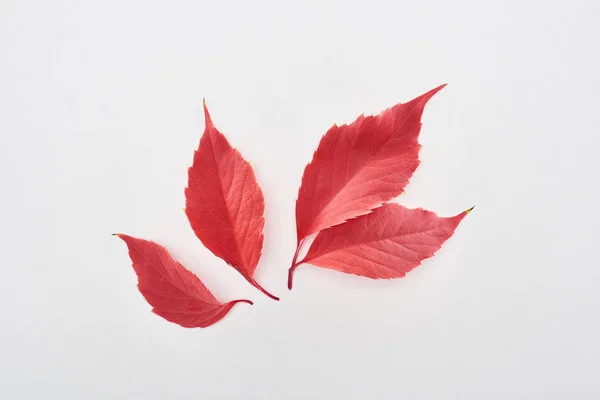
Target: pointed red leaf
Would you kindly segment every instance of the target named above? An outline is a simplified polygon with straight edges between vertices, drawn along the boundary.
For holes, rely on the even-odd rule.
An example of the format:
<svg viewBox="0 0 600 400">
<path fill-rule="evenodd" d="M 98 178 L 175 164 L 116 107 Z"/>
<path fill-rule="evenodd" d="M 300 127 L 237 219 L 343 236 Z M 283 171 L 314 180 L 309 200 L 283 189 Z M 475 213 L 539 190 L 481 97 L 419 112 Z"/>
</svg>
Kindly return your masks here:
<svg viewBox="0 0 600 400">
<path fill-rule="evenodd" d="M 173 259 L 165 248 L 154 242 L 136 238 L 122 234 L 115 234 L 125 242 L 128 248 L 133 267 L 138 277 L 138 289 L 153 308 L 154 313 L 169 321 L 186 328 L 201 327 L 206 327 L 217 322 L 225 316 L 235 304 L 242 302 L 253 304 L 250 300 L 237 300 L 226 303 L 220 303 L 194 274 L 183 267 L 180 263 Z"/>
<path fill-rule="evenodd" d="M 334 125 L 322 138 L 312 160 L 305 168 L 296 204 L 297 248 L 294 263 L 302 240 L 309 235 L 366 213 L 385 202 L 401 194 L 419 163 L 418 154 L 420 148 L 418 137 L 421 127 L 421 117 L 427 101 L 446 85 L 442 85 L 404 104 L 398 104 L 375 116 L 360 116 L 352 124 L 339 126 Z"/>
<path fill-rule="evenodd" d="M 435 213 L 421 209 L 408 209 L 397 204 L 385 204 L 369 214 L 358 217 L 347 222 L 322 231 L 317 235 L 304 259 L 294 265 L 289 272 L 288 285 L 291 290 L 293 273 L 296 267 L 303 263 L 309 263 L 317 266 L 368 277 L 373 279 L 402 277 L 408 272 L 420 264 L 422 260 L 431 257 L 454 232 L 459 223 L 472 209 L 463 212 L 453 217 L 447 218 L 438 217 Z"/>
<path fill-rule="evenodd" d="M 204 102 L 205 128 L 198 149 L 194 155 L 193 163 L 188 172 L 188 186 L 185 190 L 186 202 L 186 214 L 193 230 L 202 243 L 212 252 L 238 271 L 254 286 L 273 299 L 280 300 L 263 289 L 253 277 L 261 254 L 263 244 L 264 208 L 263 194 L 250 164 L 242 158 L 239 152 L 230 145 L 224 135 L 215 128 Z"/>
</svg>

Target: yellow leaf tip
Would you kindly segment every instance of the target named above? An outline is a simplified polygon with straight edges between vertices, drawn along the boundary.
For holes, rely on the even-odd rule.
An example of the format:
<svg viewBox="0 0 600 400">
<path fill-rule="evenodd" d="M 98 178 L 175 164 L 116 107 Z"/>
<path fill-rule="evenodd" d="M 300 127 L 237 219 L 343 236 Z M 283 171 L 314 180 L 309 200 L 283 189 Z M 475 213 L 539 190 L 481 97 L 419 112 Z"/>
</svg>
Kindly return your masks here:
<svg viewBox="0 0 600 400">
<path fill-rule="evenodd" d="M 465 211 L 465 214 L 469 214 L 475 207 L 476 206 L 472 206 L 472 207 Z"/>
</svg>

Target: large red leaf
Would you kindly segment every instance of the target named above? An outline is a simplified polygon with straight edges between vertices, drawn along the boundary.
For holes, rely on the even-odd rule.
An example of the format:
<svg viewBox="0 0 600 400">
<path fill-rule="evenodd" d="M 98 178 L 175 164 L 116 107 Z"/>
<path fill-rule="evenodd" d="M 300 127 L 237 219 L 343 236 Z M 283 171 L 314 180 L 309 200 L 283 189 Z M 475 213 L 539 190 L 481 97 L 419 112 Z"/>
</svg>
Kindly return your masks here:
<svg viewBox="0 0 600 400">
<path fill-rule="evenodd" d="M 132 265 L 138 277 L 138 289 L 153 308 L 153 312 L 167 320 L 187 328 L 200 327 L 206 327 L 217 322 L 225 316 L 235 304 L 242 302 L 253 304 L 250 300 L 237 300 L 226 303 L 220 303 L 194 274 L 183 267 L 180 263 L 173 259 L 165 248 L 154 242 L 136 238 L 122 234 L 114 234 L 123 240 L 128 247 Z"/>
<path fill-rule="evenodd" d="M 418 137 L 421 127 L 421 117 L 427 101 L 446 85 L 442 85 L 404 104 L 398 104 L 375 116 L 359 116 L 352 124 L 339 126 L 334 125 L 322 138 L 312 160 L 305 168 L 296 204 L 297 248 L 293 263 L 295 263 L 302 240 L 309 235 L 366 213 L 385 202 L 401 194 L 419 163 L 418 155 L 420 147 Z"/>
<path fill-rule="evenodd" d="M 317 235 L 304 259 L 294 264 L 289 273 L 288 286 L 291 290 L 293 272 L 300 264 L 307 263 L 344 272 L 368 277 L 373 279 L 402 277 L 408 272 L 420 264 L 422 260 L 431 257 L 454 232 L 459 223 L 472 209 L 463 212 L 453 217 L 446 218 L 438 217 L 435 213 L 419 209 L 409 209 L 397 204 L 385 204 L 371 213 L 322 231 Z"/>
<path fill-rule="evenodd" d="M 188 172 L 188 186 L 185 190 L 186 202 L 186 214 L 193 230 L 202 243 L 217 256 L 236 269 L 254 286 L 273 299 L 279 300 L 260 286 L 253 277 L 261 254 L 263 244 L 264 208 L 264 200 L 262 190 L 258 184 L 253 170 L 249 163 L 243 159 L 239 152 L 230 145 L 224 135 L 215 128 L 204 102 L 205 128 L 198 148 L 194 155 L 193 163 Z"/>
</svg>

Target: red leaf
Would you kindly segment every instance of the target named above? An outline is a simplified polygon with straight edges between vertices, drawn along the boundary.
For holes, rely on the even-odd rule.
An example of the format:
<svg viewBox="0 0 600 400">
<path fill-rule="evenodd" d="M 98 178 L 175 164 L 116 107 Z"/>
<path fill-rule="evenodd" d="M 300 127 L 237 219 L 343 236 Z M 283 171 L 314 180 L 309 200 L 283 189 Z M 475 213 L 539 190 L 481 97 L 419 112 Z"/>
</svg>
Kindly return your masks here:
<svg viewBox="0 0 600 400">
<path fill-rule="evenodd" d="M 238 271 L 253 285 L 272 299 L 280 300 L 263 289 L 253 277 L 261 254 L 263 244 L 264 208 L 264 199 L 253 170 L 249 163 L 243 159 L 239 152 L 230 145 L 224 135 L 214 127 L 205 103 L 204 102 L 205 128 L 198 149 L 195 153 L 193 163 L 188 172 L 188 186 L 185 190 L 186 202 L 186 214 L 193 230 L 202 243 L 212 252 Z"/>
<path fill-rule="evenodd" d="M 435 213 L 419 209 L 408 209 L 397 204 L 385 204 L 371 213 L 322 231 L 316 237 L 304 259 L 293 265 L 289 272 L 288 286 L 291 290 L 293 272 L 301 263 L 309 263 L 317 266 L 368 277 L 373 279 L 402 277 L 408 272 L 420 264 L 422 260 L 431 257 L 454 232 L 459 223 L 472 209 L 463 212 L 453 217 L 447 218 L 438 217 Z"/>
<path fill-rule="evenodd" d="M 138 277 L 138 289 L 153 308 L 153 312 L 167 320 L 187 328 L 200 327 L 206 327 L 217 322 L 225 316 L 235 304 L 242 302 L 253 304 L 250 300 L 237 300 L 226 303 L 220 303 L 194 274 L 183 267 L 180 263 L 173 259 L 165 248 L 154 242 L 136 238 L 122 234 L 115 234 L 127 244 L 133 267 Z"/>
<path fill-rule="evenodd" d="M 385 202 L 401 194 L 419 163 L 418 154 L 420 147 L 418 140 L 421 124 L 421 116 L 428 100 L 446 85 L 442 85 L 405 104 L 398 104 L 376 116 L 359 116 L 352 124 L 339 126 L 334 125 L 322 138 L 312 160 L 305 168 L 296 204 L 297 248 L 293 263 L 295 263 L 302 240 L 309 235 L 366 213 Z"/>
</svg>

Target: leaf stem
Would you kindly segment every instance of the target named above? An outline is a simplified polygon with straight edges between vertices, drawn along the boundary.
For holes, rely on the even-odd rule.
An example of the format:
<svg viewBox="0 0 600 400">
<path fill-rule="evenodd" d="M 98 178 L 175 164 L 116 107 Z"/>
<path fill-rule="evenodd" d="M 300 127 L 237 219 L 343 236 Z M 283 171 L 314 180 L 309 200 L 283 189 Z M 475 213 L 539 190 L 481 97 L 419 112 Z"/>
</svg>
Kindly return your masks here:
<svg viewBox="0 0 600 400">
<path fill-rule="evenodd" d="M 291 266 L 288 272 L 288 289 L 290 290 L 292 289 L 293 279 L 293 274 L 295 270 L 300 264 L 296 263 Z"/>
<path fill-rule="evenodd" d="M 234 300 L 230 302 L 233 306 L 234 305 L 238 303 L 246 303 L 251 305 L 255 304 L 250 300 L 244 299 L 240 299 L 238 300 Z"/>
<path fill-rule="evenodd" d="M 276 301 L 277 301 L 281 300 L 267 291 L 257 282 L 253 279 L 248 279 L 249 283 L 250 283 L 259 290 L 270 298 Z"/>
<path fill-rule="evenodd" d="M 302 263 L 298 263 L 297 260 L 298 255 L 303 241 L 303 239 L 298 242 L 298 243 L 291 265 L 288 272 L 288 289 L 291 290 L 292 288 L 293 280 L 293 276 L 294 270 Z"/>
</svg>

